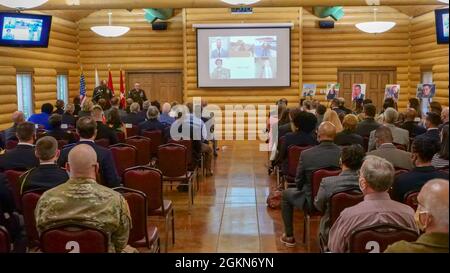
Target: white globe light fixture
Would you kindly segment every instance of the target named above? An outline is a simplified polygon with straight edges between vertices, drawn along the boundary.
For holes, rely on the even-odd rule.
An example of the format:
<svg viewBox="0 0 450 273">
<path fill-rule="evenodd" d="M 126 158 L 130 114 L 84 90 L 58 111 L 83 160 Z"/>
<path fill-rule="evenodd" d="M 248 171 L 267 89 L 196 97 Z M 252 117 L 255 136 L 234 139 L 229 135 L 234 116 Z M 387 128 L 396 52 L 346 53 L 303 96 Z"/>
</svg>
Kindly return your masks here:
<svg viewBox="0 0 450 273">
<path fill-rule="evenodd" d="M 383 21 L 377 21 L 376 17 L 376 13 L 377 9 L 374 9 L 374 21 L 370 22 L 357 23 L 355 26 L 360 30 L 364 32 L 373 34 L 382 33 L 386 32 L 393 28 L 396 24 L 395 22 Z"/>
<path fill-rule="evenodd" d="M 449 0 L 437 0 L 440 2 L 447 4 L 449 4 Z"/>
<path fill-rule="evenodd" d="M 47 2 L 49 1 L 47 0 L 0 0 L 0 5 L 15 9 L 29 9 L 42 5 Z"/>
<path fill-rule="evenodd" d="M 228 4 L 233 5 L 249 5 L 254 4 L 260 1 L 261 0 L 220 0 Z"/>
<path fill-rule="evenodd" d="M 112 23 L 112 12 L 108 12 L 109 22 L 109 24 L 105 26 L 95 26 L 91 27 L 91 30 L 97 34 L 104 37 L 118 37 L 123 35 L 127 33 L 130 29 L 129 27 L 123 26 L 113 26 Z"/>
</svg>

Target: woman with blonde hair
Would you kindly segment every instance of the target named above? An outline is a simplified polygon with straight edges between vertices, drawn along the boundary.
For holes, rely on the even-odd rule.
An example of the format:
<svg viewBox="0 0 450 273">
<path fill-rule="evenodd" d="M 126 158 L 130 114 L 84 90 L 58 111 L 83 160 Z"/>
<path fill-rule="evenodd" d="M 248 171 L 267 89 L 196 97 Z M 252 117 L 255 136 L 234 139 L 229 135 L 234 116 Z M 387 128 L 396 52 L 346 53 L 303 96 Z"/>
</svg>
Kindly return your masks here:
<svg viewBox="0 0 450 273">
<path fill-rule="evenodd" d="M 336 129 L 336 133 L 339 133 L 343 131 L 343 127 L 340 120 L 338 114 L 333 110 L 329 109 L 325 112 L 322 123 L 323 122 L 328 121 L 335 125 Z"/>
<path fill-rule="evenodd" d="M 86 116 L 91 116 L 91 113 L 94 107 L 94 103 L 91 100 L 91 99 L 86 98 L 83 103 L 81 107 L 81 111 L 79 111 L 78 116 L 80 118 Z"/>
<path fill-rule="evenodd" d="M 343 146 L 349 146 L 354 144 L 358 144 L 362 146 L 364 145 L 364 141 L 362 137 L 360 135 L 356 134 L 356 130 L 358 123 L 358 117 L 353 114 L 349 114 L 344 117 L 343 122 L 343 131 L 337 134 L 334 141 L 336 145 Z"/>
</svg>

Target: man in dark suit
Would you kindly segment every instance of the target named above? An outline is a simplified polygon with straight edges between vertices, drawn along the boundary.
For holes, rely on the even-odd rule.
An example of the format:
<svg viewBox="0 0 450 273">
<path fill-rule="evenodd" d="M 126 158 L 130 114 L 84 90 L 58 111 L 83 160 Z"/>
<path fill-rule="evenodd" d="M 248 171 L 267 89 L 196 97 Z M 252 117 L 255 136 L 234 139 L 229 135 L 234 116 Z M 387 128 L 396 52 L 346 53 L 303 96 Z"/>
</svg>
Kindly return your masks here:
<svg viewBox="0 0 450 273">
<path fill-rule="evenodd" d="M 82 144 L 86 144 L 92 147 L 95 151 L 97 155 L 97 162 L 99 163 L 101 180 L 106 185 L 111 188 L 120 186 L 120 179 L 117 173 L 113 158 L 111 151 L 105 148 L 95 144 L 94 140 L 95 140 L 97 128 L 97 124 L 92 117 L 83 117 L 78 120 L 77 125 L 77 132 L 80 136 L 80 141 L 77 143 L 63 149 L 60 156 L 58 160 L 58 164 L 61 168 L 65 166 L 68 160 L 68 155 L 71 149 L 77 145 Z"/>
<path fill-rule="evenodd" d="M 433 179 L 440 178 L 448 180 L 449 178 L 449 174 L 436 169 L 432 166 L 431 162 L 435 152 L 431 147 L 434 145 L 434 141 L 429 138 L 416 138 L 412 145 L 412 160 L 415 168 L 410 172 L 399 175 L 395 180 L 393 187 L 393 199 L 402 202 L 407 193 L 413 191 L 419 191 L 426 182 Z"/>
<path fill-rule="evenodd" d="M 5 143 L 9 140 L 17 140 L 16 131 L 18 124 L 25 122 L 25 118 L 23 112 L 17 111 L 15 112 L 14 112 L 12 116 L 13 126 L 5 130 Z"/>
<path fill-rule="evenodd" d="M 415 120 L 417 116 L 417 112 L 414 108 L 410 108 L 406 111 L 405 116 L 405 120 L 401 126 L 399 127 L 401 128 L 409 131 L 409 136 L 413 138 L 426 132 L 427 131 L 424 127 L 420 126 L 416 120 Z"/>
<path fill-rule="evenodd" d="M 140 106 L 139 103 L 135 102 L 131 104 L 130 109 L 130 113 L 129 113 L 121 119 L 124 124 L 129 124 L 136 125 L 136 126 L 145 121 L 145 117 L 139 114 L 140 110 Z"/>
<path fill-rule="evenodd" d="M 432 112 L 428 112 L 426 115 L 425 122 L 425 126 L 427 130 L 425 133 L 418 136 L 415 138 L 427 138 L 431 140 L 433 144 L 432 147 L 433 148 L 435 153 L 439 152 L 441 144 L 441 139 L 440 135 L 439 126 L 441 123 L 441 118 L 439 114 Z"/>
<path fill-rule="evenodd" d="M 365 151 L 361 145 L 350 145 L 352 146 L 347 146 L 342 149 L 341 160 L 341 167 L 342 171 L 339 176 L 324 178 L 321 183 L 316 198 L 315 196 L 314 205 L 317 210 L 323 212 L 320 222 L 320 236 L 324 239 L 324 243 L 327 244 L 330 225 L 330 203 L 332 195 L 335 193 L 354 189 L 359 191 L 359 177 L 357 173 L 363 162 L 365 155 Z"/>
<path fill-rule="evenodd" d="M 111 128 L 104 124 L 103 123 L 103 112 L 101 107 L 99 106 L 95 106 L 92 112 L 92 116 L 95 121 L 96 121 L 97 125 L 97 127 L 96 140 L 103 139 L 108 139 L 110 145 L 118 144 L 118 140 L 116 132 Z"/>
<path fill-rule="evenodd" d="M 385 159 L 388 161 L 396 168 L 411 170 L 413 166 L 411 158 L 411 153 L 398 149 L 396 147 L 393 143 L 393 139 L 391 131 L 387 126 L 381 126 L 375 130 L 376 149 L 368 153 L 368 155 L 372 155 L 380 157 Z"/>
<path fill-rule="evenodd" d="M 139 124 L 139 127 L 140 135 L 142 135 L 144 131 L 150 131 L 159 130 L 164 133 L 164 125 L 158 120 L 159 118 L 159 113 L 158 109 L 154 106 L 150 106 L 147 112 L 147 121 L 145 121 Z"/>
<path fill-rule="evenodd" d="M 66 124 L 69 127 L 74 128 L 76 125 L 76 119 L 74 115 L 74 111 L 75 109 L 74 104 L 70 103 L 68 103 L 65 108 L 65 111 L 62 116 L 62 124 Z"/>
<path fill-rule="evenodd" d="M 371 103 L 364 105 L 364 114 L 365 116 L 364 120 L 359 123 L 356 129 L 356 133 L 363 137 L 369 137 L 371 132 L 381 126 L 382 125 L 375 121 L 376 109 L 376 107 Z"/>
<path fill-rule="evenodd" d="M 331 101 L 331 109 L 335 111 L 338 115 L 339 116 L 344 115 L 346 114 L 345 110 L 342 109 L 338 106 L 340 106 L 340 102 L 338 98 L 336 98 Z"/>
<path fill-rule="evenodd" d="M 56 164 L 58 158 L 60 153 L 56 139 L 50 136 L 46 136 L 39 139 L 36 144 L 35 153 L 37 158 L 39 158 L 40 163 L 38 167 L 31 169 L 26 172 L 20 177 L 21 189 L 21 194 L 28 191 L 38 189 L 46 190 L 54 187 L 66 182 L 69 178 L 67 172 Z"/>
<path fill-rule="evenodd" d="M 282 214 L 285 232 L 280 239 L 283 244 L 289 247 L 295 246 L 295 239 L 293 236 L 293 213 L 294 207 L 304 210 L 305 205 L 307 209 L 312 209 L 312 192 L 311 185 L 312 173 L 318 169 L 329 168 L 339 168 L 339 162 L 341 151 L 339 147 L 333 143 L 336 132 L 335 126 L 329 122 L 323 122 L 319 127 L 318 131 L 319 145 L 307 150 L 303 151 L 300 156 L 299 162 L 297 168 L 297 172 L 295 180 L 297 187 L 295 188 L 290 188 L 283 191 L 282 202 Z"/>
<path fill-rule="evenodd" d="M 61 127 L 62 123 L 62 116 L 58 114 L 52 114 L 49 119 L 49 123 L 51 127 L 51 129 L 46 132 L 46 135 L 54 138 L 57 140 L 66 140 L 68 145 L 69 144 L 77 142 L 76 141 L 75 136 L 71 133 L 62 129 Z"/>
<path fill-rule="evenodd" d="M 23 122 L 17 126 L 17 130 L 16 135 L 19 141 L 18 145 L 14 149 L 8 150 L 2 155 L 0 157 L 0 170 L 9 170 L 13 169 L 18 170 L 26 170 L 37 166 L 39 163 L 38 159 L 35 157 L 34 146 L 33 144 L 35 139 L 35 125 L 30 122 Z"/>
<path fill-rule="evenodd" d="M 290 133 L 286 133 L 284 142 L 281 145 L 279 157 L 279 161 L 282 162 L 282 171 L 285 175 L 287 173 L 288 165 L 287 159 L 288 157 L 288 150 L 290 146 L 313 146 L 317 145 L 317 141 L 315 136 L 313 132 L 315 130 L 317 119 L 312 113 L 305 112 L 300 110 L 300 108 L 294 108 L 290 113 L 291 124 L 296 128 L 295 132 Z"/>
</svg>

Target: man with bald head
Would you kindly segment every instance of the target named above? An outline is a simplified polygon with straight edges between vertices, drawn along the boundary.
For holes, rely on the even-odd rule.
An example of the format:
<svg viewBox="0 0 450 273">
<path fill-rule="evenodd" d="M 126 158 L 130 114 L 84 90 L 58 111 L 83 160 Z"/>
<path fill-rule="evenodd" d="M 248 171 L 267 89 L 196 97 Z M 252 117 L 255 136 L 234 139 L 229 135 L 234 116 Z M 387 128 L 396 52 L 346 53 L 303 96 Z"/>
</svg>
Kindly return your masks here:
<svg viewBox="0 0 450 273">
<path fill-rule="evenodd" d="M 320 144 L 302 152 L 300 156 L 295 179 L 296 184 L 296 188 L 291 188 L 284 190 L 282 198 L 282 214 L 285 232 L 280 239 L 283 244 L 289 247 L 294 247 L 296 243 L 293 234 L 293 213 L 294 207 L 302 210 L 306 206 L 309 210 L 313 208 L 313 204 L 311 184 L 312 174 L 315 170 L 326 168 L 340 168 L 340 159 L 341 151 L 339 147 L 333 142 L 336 135 L 336 128 L 331 122 L 324 122 L 319 126 L 318 133 L 318 140 Z"/>
<path fill-rule="evenodd" d="M 418 206 L 416 211 L 415 218 L 418 226 L 424 233 L 414 242 L 401 241 L 393 244 L 386 249 L 385 253 L 449 253 L 449 180 L 435 179 L 426 183 L 422 188 L 418 196 Z"/>
<path fill-rule="evenodd" d="M 12 114 L 12 116 L 13 126 L 5 130 L 5 142 L 7 142 L 9 140 L 17 140 L 16 133 L 17 125 L 21 124 L 21 123 L 25 122 L 25 117 L 22 111 L 17 111 Z"/>
<path fill-rule="evenodd" d="M 124 198 L 117 192 L 101 185 L 96 182 L 96 175 L 99 170 L 99 166 L 95 150 L 91 146 L 84 144 L 79 144 L 70 151 L 66 168 L 70 172 L 70 177 L 67 182 L 45 192 L 40 199 L 35 210 L 37 229 L 40 235 L 44 231 L 60 225 L 66 225 L 76 224 L 94 228 L 104 231 L 108 236 L 108 250 L 113 253 L 122 252 L 127 245 L 131 223 L 131 219 L 128 206 Z"/>
</svg>

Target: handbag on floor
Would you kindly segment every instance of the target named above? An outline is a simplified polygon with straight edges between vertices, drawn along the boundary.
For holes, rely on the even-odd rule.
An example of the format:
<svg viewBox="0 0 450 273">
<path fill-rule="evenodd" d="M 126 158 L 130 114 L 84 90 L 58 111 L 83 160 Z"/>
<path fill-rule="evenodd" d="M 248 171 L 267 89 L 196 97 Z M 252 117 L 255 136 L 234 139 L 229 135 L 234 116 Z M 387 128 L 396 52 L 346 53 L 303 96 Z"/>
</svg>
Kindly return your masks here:
<svg viewBox="0 0 450 273">
<path fill-rule="evenodd" d="M 283 189 L 279 187 L 275 187 L 271 189 L 269 194 L 267 198 L 267 206 L 272 209 L 279 209 L 281 208 L 281 204 L 282 196 Z"/>
</svg>

